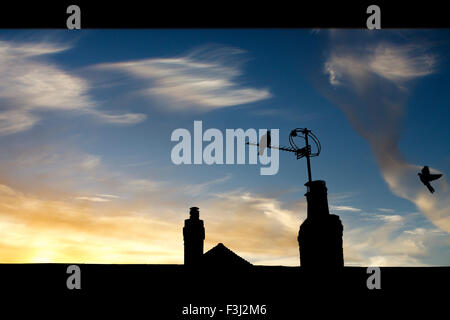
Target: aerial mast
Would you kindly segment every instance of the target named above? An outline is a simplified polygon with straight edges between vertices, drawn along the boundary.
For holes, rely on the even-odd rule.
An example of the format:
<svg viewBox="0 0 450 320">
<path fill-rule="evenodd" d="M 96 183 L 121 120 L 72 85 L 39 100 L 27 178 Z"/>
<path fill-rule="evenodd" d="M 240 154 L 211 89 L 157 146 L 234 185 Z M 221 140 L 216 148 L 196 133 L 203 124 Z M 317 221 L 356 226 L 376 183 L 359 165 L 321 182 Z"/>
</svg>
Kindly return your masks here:
<svg viewBox="0 0 450 320">
<path fill-rule="evenodd" d="M 311 183 L 312 181 L 311 167 L 310 158 L 315 157 L 319 155 L 321 151 L 321 145 L 318 139 L 312 132 L 306 128 L 296 128 L 290 132 L 289 137 L 290 147 L 268 145 L 267 148 L 278 149 L 283 151 L 292 152 L 296 154 L 297 160 L 306 157 L 307 163 L 308 182 Z M 295 137 L 299 137 L 305 139 L 305 147 L 299 148 L 296 144 L 294 140 Z M 310 140 L 314 143 L 315 147 L 315 152 L 312 152 L 311 149 Z M 259 144 L 247 142 L 248 145 L 252 145 L 259 146 Z"/>
</svg>

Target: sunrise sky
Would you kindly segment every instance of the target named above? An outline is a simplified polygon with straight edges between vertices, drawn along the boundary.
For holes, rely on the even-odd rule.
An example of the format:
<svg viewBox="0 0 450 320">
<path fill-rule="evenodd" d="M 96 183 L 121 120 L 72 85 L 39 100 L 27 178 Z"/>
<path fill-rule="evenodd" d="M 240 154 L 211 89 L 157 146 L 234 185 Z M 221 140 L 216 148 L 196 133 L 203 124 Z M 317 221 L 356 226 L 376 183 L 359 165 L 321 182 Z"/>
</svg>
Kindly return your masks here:
<svg viewBox="0 0 450 320">
<path fill-rule="evenodd" d="M 305 192 L 306 166 L 304 159 L 296 160 L 293 154 L 281 153 L 278 175 L 261 176 L 259 165 L 174 165 L 169 155 L 176 142 L 169 141 L 174 129 L 185 128 L 192 132 L 194 120 L 202 120 L 204 129 L 280 129 L 280 144 L 287 145 L 290 130 L 301 127 L 312 129 L 322 143 L 322 155 L 311 160 L 313 179 L 326 179 L 331 213 L 339 214 L 344 226 L 344 256 L 346 265 L 406 266 L 450 264 L 450 193 L 446 178 L 450 172 L 450 132 L 448 128 L 450 92 L 450 30 L 248 30 L 154 30 L 0 30 L 0 262 L 157 263 L 183 263 L 182 227 L 191 206 L 198 206 L 206 228 L 205 250 L 221 242 L 248 261 L 261 265 L 299 265 L 297 231 L 306 214 Z M 432 183 L 436 190 L 432 196 L 416 176 L 423 165 L 429 165 L 432 172 L 442 172 L 444 177 Z"/>
</svg>

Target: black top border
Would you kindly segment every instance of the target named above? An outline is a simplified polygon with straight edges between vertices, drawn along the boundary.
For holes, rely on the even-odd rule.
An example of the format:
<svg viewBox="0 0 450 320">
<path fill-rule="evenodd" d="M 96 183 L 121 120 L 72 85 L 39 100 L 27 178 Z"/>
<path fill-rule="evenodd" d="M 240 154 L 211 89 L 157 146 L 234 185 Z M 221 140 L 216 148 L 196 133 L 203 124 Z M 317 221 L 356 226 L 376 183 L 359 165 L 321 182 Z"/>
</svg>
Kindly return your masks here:
<svg viewBox="0 0 450 320">
<path fill-rule="evenodd" d="M 431 2 L 416 4 L 409 2 L 392 1 L 387 3 L 361 1 L 357 3 L 342 1 L 330 4 L 321 2 L 304 3 L 300 1 L 292 1 L 288 3 L 267 3 L 249 4 L 244 2 L 236 3 L 221 1 L 212 1 L 205 4 L 168 2 L 155 3 L 151 1 L 106 3 L 97 2 L 75 1 L 70 2 L 64 1 L 50 4 L 39 1 L 31 4 L 13 2 L 0 5 L 0 28 L 46 28 L 67 29 L 66 22 L 70 14 L 66 13 L 68 6 L 72 4 L 78 5 L 81 10 L 81 29 L 100 28 L 254 28 L 367 28 L 367 20 L 370 15 L 367 11 L 368 6 L 374 4 L 379 6 L 381 10 L 381 29 L 390 28 L 450 28 L 449 14 L 444 9 L 444 5 Z"/>
</svg>

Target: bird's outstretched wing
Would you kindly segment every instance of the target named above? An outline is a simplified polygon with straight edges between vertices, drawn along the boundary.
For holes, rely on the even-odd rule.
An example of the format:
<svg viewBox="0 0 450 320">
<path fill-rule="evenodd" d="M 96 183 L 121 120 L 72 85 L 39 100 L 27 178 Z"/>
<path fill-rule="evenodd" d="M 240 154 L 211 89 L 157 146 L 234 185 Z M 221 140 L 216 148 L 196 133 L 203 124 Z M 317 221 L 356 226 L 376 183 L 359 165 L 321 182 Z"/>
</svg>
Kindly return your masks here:
<svg viewBox="0 0 450 320">
<path fill-rule="evenodd" d="M 268 141 L 267 133 L 262 136 L 261 136 L 259 144 L 259 155 L 262 156 L 267 146 L 267 139 Z"/>
<path fill-rule="evenodd" d="M 428 166 L 424 166 L 422 170 L 421 171 L 423 175 L 428 176 L 430 173 L 429 168 Z"/>
<path fill-rule="evenodd" d="M 434 193 L 435 190 L 434 189 L 428 182 L 423 184 L 428 188 L 428 190 L 432 193 Z"/>
<path fill-rule="evenodd" d="M 443 176 L 441 175 L 443 174 L 430 174 L 428 178 L 428 181 L 433 181 L 438 179 Z"/>
</svg>

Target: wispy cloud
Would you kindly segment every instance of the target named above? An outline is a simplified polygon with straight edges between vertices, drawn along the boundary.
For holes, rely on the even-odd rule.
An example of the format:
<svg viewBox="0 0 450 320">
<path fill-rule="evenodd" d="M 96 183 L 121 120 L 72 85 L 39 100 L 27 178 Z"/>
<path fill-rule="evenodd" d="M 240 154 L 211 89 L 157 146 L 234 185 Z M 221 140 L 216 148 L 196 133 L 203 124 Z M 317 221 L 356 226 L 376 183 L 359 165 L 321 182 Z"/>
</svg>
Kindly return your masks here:
<svg viewBox="0 0 450 320">
<path fill-rule="evenodd" d="M 387 208 L 377 208 L 377 210 L 382 212 L 391 213 L 395 212 L 395 210 Z"/>
<path fill-rule="evenodd" d="M 367 82 L 371 81 L 370 77 L 376 75 L 397 85 L 401 85 L 405 81 L 412 80 L 419 77 L 428 75 L 434 72 L 437 62 L 436 56 L 425 51 L 423 47 L 416 45 L 399 45 L 382 42 L 364 49 L 350 50 L 342 50 L 332 53 L 325 63 L 325 70 L 329 77 L 330 83 L 335 86 L 343 84 L 347 81 L 351 81 L 351 84 L 361 89 L 361 85 L 367 84 Z"/>
<path fill-rule="evenodd" d="M 83 160 L 81 161 L 80 166 L 86 169 L 93 169 L 97 168 L 100 164 L 101 163 L 101 159 L 99 156 L 93 155 L 85 155 Z"/>
<path fill-rule="evenodd" d="M 445 232 L 436 232 L 437 228 L 425 226 L 420 228 L 411 228 L 417 216 L 414 214 L 405 214 L 404 216 L 394 215 L 376 215 L 374 218 L 380 221 L 377 225 L 372 223 L 359 226 L 347 227 L 344 236 L 344 248 L 345 260 L 347 265 L 399 266 L 419 266 L 430 265 L 427 259 L 432 251 L 437 247 L 445 247 L 450 244 Z"/>
<path fill-rule="evenodd" d="M 8 111 L 0 112 L 0 135 L 4 135 L 11 134 L 27 130 L 33 127 L 39 120 L 39 118 L 30 113 L 26 111 L 21 111 L 12 110 Z"/>
<path fill-rule="evenodd" d="M 384 215 L 376 214 L 375 217 L 386 222 L 392 222 L 390 223 L 397 222 L 402 222 L 404 218 L 402 216 L 398 215 Z"/>
<path fill-rule="evenodd" d="M 73 199 L 78 200 L 94 202 L 109 202 L 115 199 L 119 199 L 120 197 L 115 195 L 103 194 L 96 194 L 92 196 L 78 196 Z"/>
<path fill-rule="evenodd" d="M 120 198 L 120 197 L 116 195 L 104 194 L 97 194 L 96 196 L 102 197 L 105 198 L 116 199 Z"/>
<path fill-rule="evenodd" d="M 334 205 L 330 206 L 330 209 L 336 211 L 342 211 L 357 212 L 361 212 L 361 209 L 353 207 L 351 206 Z"/>
<path fill-rule="evenodd" d="M 85 196 L 81 196 L 83 197 L 78 197 L 74 198 L 77 200 L 81 200 L 95 202 L 109 202 L 110 200 L 110 199 L 103 197 Z"/>
<path fill-rule="evenodd" d="M 201 183 L 193 184 L 183 186 L 180 191 L 193 196 L 207 195 L 210 191 L 214 185 L 216 185 L 224 183 L 230 180 L 232 174 L 228 174 L 223 177 L 215 179 L 213 179 L 209 181 Z"/>
<path fill-rule="evenodd" d="M 95 109 L 90 109 L 85 111 L 86 114 L 92 115 L 96 117 L 100 120 L 108 123 L 126 125 L 135 124 L 144 121 L 147 117 L 145 114 L 137 113 L 111 114 L 105 113 L 104 111 L 100 111 Z"/>
<path fill-rule="evenodd" d="M 369 67 L 372 71 L 380 76 L 395 82 L 410 80 L 431 74 L 434 70 L 436 65 L 436 56 L 432 54 L 423 53 L 423 47 L 416 45 L 404 45 L 398 46 L 390 44 L 382 44 L 377 45 L 374 54 L 370 58 L 369 63 Z"/>
<path fill-rule="evenodd" d="M 39 112 L 46 110 L 73 111 L 92 115 L 102 121 L 110 123 L 133 124 L 146 119 L 144 114 L 111 114 L 97 109 L 97 104 L 89 94 L 90 86 L 88 81 L 71 73 L 55 63 L 50 62 L 49 55 L 69 50 L 68 46 L 47 42 L 40 42 L 26 43 L 0 40 L 0 135 L 11 134 L 31 129 L 40 119 Z"/>
<path fill-rule="evenodd" d="M 425 46 L 406 44 L 400 45 L 372 39 L 371 44 L 363 46 L 352 37 L 351 42 L 338 42 L 333 45 L 329 56 L 324 65 L 324 71 L 328 75 L 331 86 L 330 90 L 324 91 L 328 98 L 337 104 L 347 117 L 353 127 L 370 145 L 384 178 L 392 192 L 398 196 L 412 201 L 426 217 L 443 230 L 450 232 L 450 196 L 445 177 L 435 182 L 437 192 L 431 196 L 417 178 L 417 174 L 423 165 L 414 165 L 407 162 L 398 147 L 405 103 L 408 95 L 408 85 L 410 81 L 433 73 L 436 69 L 438 59 L 436 55 L 429 53 L 429 49 Z M 430 169 L 435 173 L 439 170 Z"/>
<path fill-rule="evenodd" d="M 174 110 L 185 109 L 210 110 L 250 103 L 270 98 L 271 94 L 268 89 L 257 89 L 239 83 L 237 78 L 243 74 L 240 56 L 244 51 L 240 49 L 221 47 L 211 48 L 205 47 L 194 51 L 186 55 L 167 58 L 157 58 L 111 63 L 100 64 L 96 66 L 97 69 L 121 71 L 144 81 L 143 88 L 139 93 L 155 97 L 160 97 L 168 100 L 167 108 Z"/>
<path fill-rule="evenodd" d="M 142 161 L 140 162 L 134 162 L 121 165 L 121 167 L 127 168 L 130 167 L 137 167 L 144 166 L 148 165 L 152 163 L 151 161 Z"/>
<path fill-rule="evenodd" d="M 416 228 L 412 230 L 405 230 L 404 233 L 415 235 L 423 235 L 428 231 L 424 228 Z"/>
</svg>

